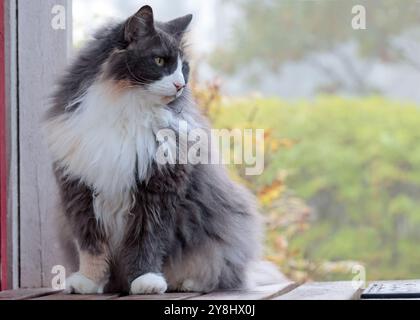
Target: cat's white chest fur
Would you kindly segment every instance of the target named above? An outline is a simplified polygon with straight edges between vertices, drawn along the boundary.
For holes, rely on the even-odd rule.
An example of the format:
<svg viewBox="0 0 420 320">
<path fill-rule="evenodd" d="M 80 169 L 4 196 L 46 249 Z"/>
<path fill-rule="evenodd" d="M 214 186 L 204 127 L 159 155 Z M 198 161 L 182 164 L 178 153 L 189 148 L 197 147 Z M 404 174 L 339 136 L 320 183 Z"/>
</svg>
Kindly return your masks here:
<svg viewBox="0 0 420 320">
<path fill-rule="evenodd" d="M 92 86 L 83 98 L 82 103 L 75 112 L 61 116 L 47 125 L 49 147 L 54 157 L 71 176 L 78 178 L 88 185 L 94 188 L 97 193 L 104 193 L 112 195 L 132 188 L 136 181 L 135 173 L 137 164 L 138 177 L 140 181 L 146 179 L 149 168 L 155 156 L 157 147 L 156 134 L 159 129 L 169 127 L 174 120 L 171 112 L 163 107 L 150 106 L 144 101 L 140 92 L 133 90 L 122 93 L 113 91 L 112 87 L 103 83 L 97 83 Z"/>
<path fill-rule="evenodd" d="M 163 107 L 148 105 L 140 91 L 134 89 L 121 92 L 114 87 L 106 83 L 95 83 L 87 92 L 83 98 L 81 104 L 75 112 L 63 115 L 47 124 L 47 136 L 49 147 L 54 158 L 71 177 L 79 179 L 92 188 L 97 196 L 95 200 L 95 214 L 107 224 L 117 223 L 122 211 L 128 212 L 132 204 L 131 199 L 131 193 L 136 183 L 136 175 L 141 182 L 146 179 L 157 150 L 156 134 L 159 129 L 169 127 L 174 120 L 171 112 Z"/>
</svg>

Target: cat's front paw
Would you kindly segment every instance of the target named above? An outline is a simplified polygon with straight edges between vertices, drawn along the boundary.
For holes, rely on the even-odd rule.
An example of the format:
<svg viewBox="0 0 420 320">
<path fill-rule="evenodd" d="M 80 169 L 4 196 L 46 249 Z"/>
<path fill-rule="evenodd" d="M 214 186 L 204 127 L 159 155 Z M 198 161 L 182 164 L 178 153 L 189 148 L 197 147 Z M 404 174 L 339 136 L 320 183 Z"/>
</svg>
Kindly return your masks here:
<svg viewBox="0 0 420 320">
<path fill-rule="evenodd" d="M 70 294 L 81 294 L 83 295 L 98 294 L 100 290 L 100 286 L 93 281 L 89 279 L 85 276 L 79 272 L 75 273 L 69 277 L 66 281 L 66 286 L 65 293 Z"/>
<path fill-rule="evenodd" d="M 158 294 L 164 294 L 167 290 L 167 283 L 165 279 L 162 275 L 151 273 L 149 273 L 139 277 L 131 283 L 131 288 L 130 293 L 133 295 Z"/>
</svg>

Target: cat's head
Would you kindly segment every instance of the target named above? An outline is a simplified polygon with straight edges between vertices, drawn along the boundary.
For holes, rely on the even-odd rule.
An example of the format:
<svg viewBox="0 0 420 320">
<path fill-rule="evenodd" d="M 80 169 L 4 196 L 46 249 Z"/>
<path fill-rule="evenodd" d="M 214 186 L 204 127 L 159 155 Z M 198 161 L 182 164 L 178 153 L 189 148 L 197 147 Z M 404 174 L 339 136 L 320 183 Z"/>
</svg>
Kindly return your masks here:
<svg viewBox="0 0 420 320">
<path fill-rule="evenodd" d="M 154 103 L 169 103 L 181 96 L 188 81 L 189 67 L 183 52 L 183 37 L 192 20 L 192 14 L 164 23 L 154 21 L 153 9 L 149 6 L 144 6 L 133 16 L 128 19 L 122 26 L 121 35 L 124 45 L 122 49 L 115 50 L 109 59 L 107 65 L 107 74 L 115 80 L 120 82 L 131 88 L 140 88 Z"/>
</svg>

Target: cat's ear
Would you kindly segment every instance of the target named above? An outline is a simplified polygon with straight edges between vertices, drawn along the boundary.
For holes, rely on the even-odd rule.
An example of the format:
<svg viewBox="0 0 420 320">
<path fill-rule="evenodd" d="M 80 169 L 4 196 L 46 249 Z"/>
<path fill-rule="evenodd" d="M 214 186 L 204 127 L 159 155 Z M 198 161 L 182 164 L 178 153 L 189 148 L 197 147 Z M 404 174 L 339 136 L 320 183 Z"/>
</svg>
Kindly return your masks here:
<svg viewBox="0 0 420 320">
<path fill-rule="evenodd" d="M 138 39 L 139 37 L 155 33 L 154 21 L 154 17 L 153 10 L 150 6 L 145 5 L 138 12 L 127 20 L 125 27 L 125 40 L 130 43 Z"/>
<path fill-rule="evenodd" d="M 165 22 L 165 27 L 168 32 L 178 40 L 181 40 L 184 34 L 191 23 L 193 16 L 192 14 L 188 14 L 188 15 L 175 19 L 166 23 Z"/>
</svg>

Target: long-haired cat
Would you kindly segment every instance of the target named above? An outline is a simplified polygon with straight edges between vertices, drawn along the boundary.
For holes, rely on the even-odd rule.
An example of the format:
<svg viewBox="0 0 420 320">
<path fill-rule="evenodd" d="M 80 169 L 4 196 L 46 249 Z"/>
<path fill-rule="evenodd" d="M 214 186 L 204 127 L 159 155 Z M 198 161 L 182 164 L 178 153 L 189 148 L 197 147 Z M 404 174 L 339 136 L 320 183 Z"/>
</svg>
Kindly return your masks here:
<svg viewBox="0 0 420 320">
<path fill-rule="evenodd" d="M 169 128 L 177 132 L 179 120 L 186 121 L 191 128 L 209 129 L 206 121 L 195 106 L 188 86 L 189 66 L 183 47 L 183 37 L 192 19 L 189 15 L 164 23 L 156 22 L 151 7 L 145 6 L 125 22 L 103 29 L 81 52 L 64 76 L 54 97 L 54 102 L 46 121 L 47 140 L 52 154 L 66 216 L 78 246 L 80 271 L 67 279 L 67 292 L 89 294 L 104 292 L 116 292 L 126 294 L 161 294 L 168 290 L 207 292 L 219 289 L 239 289 L 247 284 L 247 271 L 252 262 L 259 259 L 261 226 L 252 195 L 229 179 L 223 167 L 217 165 L 193 164 L 173 164 L 163 165 L 156 161 L 156 153 L 160 143 L 156 136 L 159 130 Z M 173 143 L 178 145 L 182 142 L 178 135 Z"/>
</svg>

